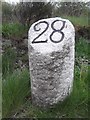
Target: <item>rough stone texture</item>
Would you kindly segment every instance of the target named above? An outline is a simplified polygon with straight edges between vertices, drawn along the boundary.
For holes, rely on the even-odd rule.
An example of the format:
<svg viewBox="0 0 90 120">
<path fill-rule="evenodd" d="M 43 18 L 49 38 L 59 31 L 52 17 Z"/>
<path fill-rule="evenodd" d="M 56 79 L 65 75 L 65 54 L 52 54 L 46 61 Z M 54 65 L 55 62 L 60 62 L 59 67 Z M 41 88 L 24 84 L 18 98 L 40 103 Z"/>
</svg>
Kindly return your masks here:
<svg viewBox="0 0 90 120">
<path fill-rule="evenodd" d="M 31 82 L 32 101 L 32 103 L 41 106 L 47 106 L 52 105 L 58 102 L 58 101 L 62 101 L 71 93 L 73 84 L 74 65 L 74 56 L 75 32 L 74 28 L 70 21 L 57 17 L 55 18 L 44 19 L 37 22 L 32 25 L 29 31 L 29 36 L 28 43 L 29 53 L 28 51 L 29 57 L 30 72 Z M 47 38 L 49 42 L 45 43 L 36 43 L 32 44 L 33 39 L 41 33 L 41 32 L 34 31 L 33 27 L 39 22 L 42 21 L 47 21 L 50 26 L 52 22 L 56 20 L 62 20 L 66 21 L 65 25 L 62 31 L 64 34 L 64 38 L 61 42 L 57 43 L 53 43 L 50 39 L 49 37 L 50 35 L 53 31 L 49 25 L 49 27 L 45 33 L 40 37 L 37 39 L 38 41 Z M 59 40 L 61 36 L 57 33 L 59 32 L 55 32 L 53 35 L 53 39 L 55 40 Z M 61 22 L 58 22 L 54 24 L 54 28 L 57 30 L 61 24 Z M 42 23 L 37 26 L 37 29 L 45 27 L 44 26 L 44 24 Z"/>
</svg>

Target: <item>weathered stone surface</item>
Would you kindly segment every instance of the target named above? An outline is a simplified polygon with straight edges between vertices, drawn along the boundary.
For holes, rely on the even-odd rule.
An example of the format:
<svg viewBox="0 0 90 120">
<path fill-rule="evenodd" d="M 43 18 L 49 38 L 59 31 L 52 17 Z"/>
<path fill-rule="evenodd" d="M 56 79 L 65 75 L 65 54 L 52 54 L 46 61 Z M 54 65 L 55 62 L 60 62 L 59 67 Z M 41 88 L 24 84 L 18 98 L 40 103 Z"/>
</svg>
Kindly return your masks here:
<svg viewBox="0 0 90 120">
<path fill-rule="evenodd" d="M 70 21 L 57 17 L 55 18 L 43 19 L 33 24 L 30 29 L 29 32 L 28 46 L 29 50 L 28 54 L 29 54 L 30 75 L 31 79 L 31 83 L 32 101 L 33 103 L 40 106 L 44 106 L 53 105 L 53 104 L 59 102 L 57 101 L 62 101 L 69 95 L 72 90 L 73 83 L 74 65 L 74 53 L 75 35 L 75 31 L 73 26 Z M 46 28 L 48 26 L 47 30 L 40 36 L 39 36 Z M 33 43 L 33 40 L 34 42 L 38 41 L 47 41 L 45 42 L 41 42 Z M 48 25 L 44 22 L 42 21 L 46 21 L 48 24 Z M 36 39 L 35 39 L 38 35 L 39 37 Z M 64 23 L 63 21 L 65 21 L 65 25 Z"/>
</svg>

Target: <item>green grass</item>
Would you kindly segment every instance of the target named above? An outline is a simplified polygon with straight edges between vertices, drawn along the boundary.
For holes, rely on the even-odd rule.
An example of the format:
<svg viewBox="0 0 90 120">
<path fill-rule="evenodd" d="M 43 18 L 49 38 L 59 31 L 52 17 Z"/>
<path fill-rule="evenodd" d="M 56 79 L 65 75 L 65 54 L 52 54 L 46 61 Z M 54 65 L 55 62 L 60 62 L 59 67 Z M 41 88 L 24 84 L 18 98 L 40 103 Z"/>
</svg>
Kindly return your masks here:
<svg viewBox="0 0 90 120">
<path fill-rule="evenodd" d="M 86 16 L 78 16 L 80 17 L 72 16 L 63 16 L 61 17 L 69 20 L 75 25 L 80 26 L 89 26 L 88 19 L 88 15 Z"/>
<path fill-rule="evenodd" d="M 3 117 L 11 117 L 17 113 L 19 114 L 14 117 L 24 118 L 22 117 L 32 117 L 36 119 L 39 118 L 84 118 L 88 117 L 88 82 L 89 78 L 88 74 L 88 70 L 90 70 L 90 66 L 88 66 L 87 59 L 88 61 L 89 51 L 90 45 L 88 44 L 86 39 L 82 38 L 80 38 L 76 43 L 76 48 L 75 56 L 76 54 L 75 68 L 74 79 L 73 90 L 71 94 L 64 102 L 60 102 L 51 108 L 46 109 L 37 107 L 33 105 L 32 106 L 31 100 L 31 96 L 29 97 L 30 99 L 27 99 L 27 101 L 25 101 L 25 97 L 29 94 L 30 96 L 30 87 L 28 83 L 29 79 L 29 71 L 26 69 L 22 70 L 24 71 L 16 70 L 9 74 L 3 74 L 7 76 L 3 78 L 3 84 L 2 82 L 3 88 Z M 9 55 L 8 57 L 10 57 Z M 8 52 L 7 53 L 8 55 Z"/>
<path fill-rule="evenodd" d="M 27 69 L 22 70 L 24 71 L 17 70 L 15 71 L 11 74 L 7 75 L 6 80 L 5 78 L 2 82 L 2 84 L 3 88 L 2 86 L 3 102 L 2 106 L 3 112 L 3 117 L 7 117 L 7 116 L 11 115 L 12 112 L 16 112 L 14 111 L 21 106 L 26 101 L 25 98 L 26 96 L 30 94 L 30 90 L 29 81 L 30 80 L 29 77 L 29 73 Z"/>
<path fill-rule="evenodd" d="M 16 64 L 17 54 L 15 50 L 16 49 L 14 49 L 9 46 L 10 47 L 5 48 L 3 53 L 2 56 L 2 86 L 3 102 L 2 106 L 3 110 L 3 117 L 7 117 L 9 114 L 10 116 L 13 111 L 15 112 L 16 109 L 24 104 L 25 100 L 26 102 L 25 98 L 29 93 L 30 95 L 30 87 L 29 82 L 30 78 L 28 69 L 27 68 L 23 68 L 23 70 L 19 70 L 18 67 L 15 71 Z"/>
<path fill-rule="evenodd" d="M 16 54 L 15 50 L 13 48 L 9 47 L 8 48 L 7 47 L 5 51 L 2 55 L 2 76 L 4 79 L 7 75 L 8 74 L 12 73 L 14 69 L 17 55 Z"/>
<path fill-rule="evenodd" d="M 16 23 L 3 23 L 2 26 L 2 35 L 5 37 L 10 39 L 11 37 L 11 39 L 14 38 L 12 39 L 16 38 L 17 39 L 23 37 L 23 36 L 27 31 L 27 27 L 23 26 L 22 24 Z"/>
<path fill-rule="evenodd" d="M 90 54 L 90 46 L 89 48 L 90 45 L 89 45 L 87 40 L 81 37 L 76 43 L 76 47 L 75 45 L 76 49 L 76 50 L 75 54 L 76 52 L 76 57 L 79 58 L 80 57 L 88 59 Z"/>
</svg>

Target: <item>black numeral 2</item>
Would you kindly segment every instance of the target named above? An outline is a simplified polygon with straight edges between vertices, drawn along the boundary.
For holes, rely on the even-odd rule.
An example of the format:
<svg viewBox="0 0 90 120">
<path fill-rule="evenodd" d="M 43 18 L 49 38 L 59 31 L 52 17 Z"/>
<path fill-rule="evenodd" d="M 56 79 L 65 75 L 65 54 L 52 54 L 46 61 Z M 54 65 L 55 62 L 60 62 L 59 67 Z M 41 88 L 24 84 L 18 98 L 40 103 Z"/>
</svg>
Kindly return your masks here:
<svg viewBox="0 0 90 120">
<path fill-rule="evenodd" d="M 42 29 L 40 28 L 37 30 L 36 27 L 38 24 L 45 23 L 47 25 L 44 31 L 39 34 L 32 42 L 33 43 L 43 43 L 47 42 L 47 40 L 43 41 L 36 41 L 36 39 L 37 39 L 48 29 L 49 25 L 46 21 L 42 21 L 38 23 L 34 26 L 34 29 L 35 31 L 40 31 Z"/>
<path fill-rule="evenodd" d="M 55 43 L 58 43 L 62 41 L 64 37 L 64 33 L 62 31 L 65 26 L 65 21 L 60 20 L 56 20 L 51 24 L 51 29 L 52 27 L 53 31 L 50 36 L 50 40 Z M 40 22 L 36 24 L 35 23 L 34 30 L 36 31 L 40 31 L 41 29 L 40 27 L 38 30 L 36 29 L 37 25 L 42 24 L 40 23 L 45 23 L 46 25 L 46 27 L 44 31 L 43 31 L 35 38 L 34 39 L 32 42 L 33 43 L 46 43 L 48 40 L 47 39 L 43 41 L 39 41 L 35 40 L 38 39 L 42 34 L 46 32 L 49 26 L 48 22 L 44 21 L 42 21 Z M 60 33 L 62 36 L 60 40 L 56 41 L 52 39 L 53 34 L 57 33 L 56 32 Z M 56 22 L 57 22 L 60 21 L 64 24 L 61 26 L 61 29 L 58 29 L 58 30 L 54 28 L 55 21 Z"/>
</svg>

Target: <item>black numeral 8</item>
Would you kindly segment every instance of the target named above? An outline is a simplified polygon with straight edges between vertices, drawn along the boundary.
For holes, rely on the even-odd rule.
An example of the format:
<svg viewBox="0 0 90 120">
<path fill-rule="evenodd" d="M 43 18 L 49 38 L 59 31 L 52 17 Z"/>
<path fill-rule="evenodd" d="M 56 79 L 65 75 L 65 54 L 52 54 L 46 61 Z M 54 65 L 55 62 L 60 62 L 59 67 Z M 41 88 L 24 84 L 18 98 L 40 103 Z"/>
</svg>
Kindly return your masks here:
<svg viewBox="0 0 90 120">
<path fill-rule="evenodd" d="M 62 41 L 64 37 L 64 33 L 62 32 L 62 28 L 63 29 L 65 25 L 65 21 L 57 20 L 55 20 L 51 25 L 52 29 L 54 30 L 50 36 L 50 40 L 55 43 L 58 43 Z M 56 32 L 60 33 L 62 36 L 60 40 L 56 41 L 52 39 L 53 34 L 57 33 Z M 54 27 L 54 23 L 58 21 L 61 21 L 63 24 L 61 28 L 61 29 L 56 30 Z"/>
</svg>

